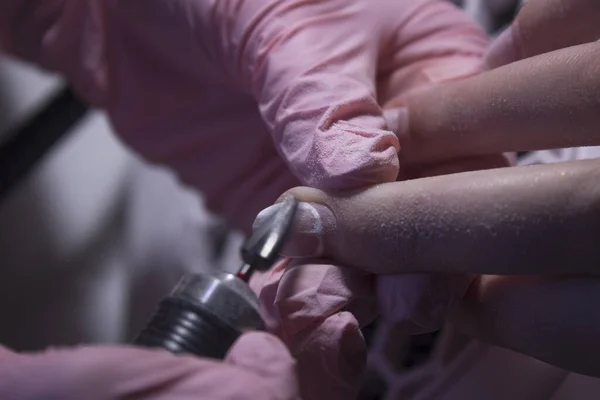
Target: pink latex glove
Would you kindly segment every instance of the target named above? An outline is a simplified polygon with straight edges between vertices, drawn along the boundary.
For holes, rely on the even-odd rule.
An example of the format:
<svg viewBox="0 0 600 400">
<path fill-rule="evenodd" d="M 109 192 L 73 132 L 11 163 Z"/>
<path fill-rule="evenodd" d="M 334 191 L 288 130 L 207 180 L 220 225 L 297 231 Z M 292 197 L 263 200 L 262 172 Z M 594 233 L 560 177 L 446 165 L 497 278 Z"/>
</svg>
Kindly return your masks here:
<svg viewBox="0 0 600 400">
<path fill-rule="evenodd" d="M 0 5 L 0 42 L 5 50 L 65 75 L 81 95 L 107 112 L 120 137 L 149 161 L 170 165 L 184 182 L 202 191 L 209 209 L 224 216 L 232 226 L 249 232 L 254 216 L 287 189 L 302 184 L 328 190 L 349 189 L 425 174 L 418 161 L 398 167 L 410 152 L 409 124 L 403 98 L 410 90 L 476 73 L 488 39 L 474 23 L 448 2 L 436 0 L 284 0 L 47 0 L 43 2 L 3 0 Z M 298 360 L 304 399 L 352 397 L 364 364 L 365 346 L 358 326 L 375 317 L 370 280 L 325 262 L 295 266 L 283 274 L 283 266 L 272 271 L 260 296 L 267 308 L 271 328 L 281 334 Z M 405 276 L 402 291 L 408 296 L 405 320 L 431 329 L 428 306 L 444 311 L 448 282 L 428 275 Z"/>
<path fill-rule="evenodd" d="M 419 161 L 438 160 L 442 157 L 457 157 L 508 151 L 526 151 L 597 145 L 600 141 L 600 102 L 597 95 L 600 87 L 600 75 L 595 69 L 600 63 L 600 47 L 598 43 L 600 36 L 600 2 L 593 0 L 528 0 L 520 11 L 512 25 L 491 45 L 486 57 L 486 65 L 491 70 L 471 78 L 429 88 L 411 96 L 408 101 L 415 112 L 411 114 L 411 135 L 419 139 L 414 141 L 410 156 Z"/>
<path fill-rule="evenodd" d="M 175 356 L 163 350 L 151 350 L 122 347 L 85 347 L 74 349 L 58 349 L 32 354 L 17 354 L 0 347 L 0 398 L 5 400 L 46 399 L 77 400 L 153 399 L 186 400 L 206 399 L 215 400 L 253 399 L 278 400 L 299 400 L 294 361 L 283 343 L 273 336 L 265 333 L 250 333 L 242 336 L 234 345 L 223 362 L 189 356 Z"/>
</svg>

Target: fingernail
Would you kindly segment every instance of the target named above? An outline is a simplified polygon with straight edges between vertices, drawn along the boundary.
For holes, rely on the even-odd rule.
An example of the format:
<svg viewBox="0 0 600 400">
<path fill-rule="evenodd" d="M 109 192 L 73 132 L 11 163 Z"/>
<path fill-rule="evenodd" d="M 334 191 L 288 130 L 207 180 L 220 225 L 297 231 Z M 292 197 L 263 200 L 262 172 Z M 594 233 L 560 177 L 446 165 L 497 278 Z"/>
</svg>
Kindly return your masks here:
<svg viewBox="0 0 600 400">
<path fill-rule="evenodd" d="M 486 69 L 491 69 L 511 63 L 520 59 L 521 57 L 517 42 L 517 34 L 514 26 L 511 26 L 499 35 L 489 48 L 484 61 Z"/>
<path fill-rule="evenodd" d="M 294 258 L 319 257 L 325 254 L 326 250 L 326 240 L 327 236 L 333 233 L 335 229 L 336 221 L 334 215 L 328 207 L 316 203 L 300 202 L 298 208 L 289 238 L 282 250 L 282 255 L 287 257 Z M 253 229 L 255 229 L 274 215 L 281 206 L 281 203 L 277 203 L 259 212 L 253 224 Z"/>
</svg>

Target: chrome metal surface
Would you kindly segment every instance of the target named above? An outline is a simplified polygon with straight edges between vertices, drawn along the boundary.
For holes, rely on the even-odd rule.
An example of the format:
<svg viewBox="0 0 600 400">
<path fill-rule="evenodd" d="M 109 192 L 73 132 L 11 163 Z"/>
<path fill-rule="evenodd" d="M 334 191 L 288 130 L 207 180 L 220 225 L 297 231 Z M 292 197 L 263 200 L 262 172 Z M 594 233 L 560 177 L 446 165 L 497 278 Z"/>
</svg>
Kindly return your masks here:
<svg viewBox="0 0 600 400">
<path fill-rule="evenodd" d="M 265 330 L 264 322 L 260 314 L 258 298 L 246 283 L 231 274 L 223 272 L 213 272 L 209 274 L 190 274 L 183 277 L 172 291 L 171 296 L 188 300 L 200 306 L 209 311 L 231 326 L 242 332 L 246 330 Z"/>
</svg>

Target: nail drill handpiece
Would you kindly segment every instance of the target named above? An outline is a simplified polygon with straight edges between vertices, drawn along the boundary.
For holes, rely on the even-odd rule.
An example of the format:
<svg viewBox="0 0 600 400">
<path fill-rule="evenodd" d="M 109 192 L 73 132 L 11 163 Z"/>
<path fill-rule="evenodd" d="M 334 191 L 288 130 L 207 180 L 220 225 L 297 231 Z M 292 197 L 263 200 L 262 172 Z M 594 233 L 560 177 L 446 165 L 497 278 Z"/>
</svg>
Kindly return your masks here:
<svg viewBox="0 0 600 400">
<path fill-rule="evenodd" d="M 258 299 L 247 283 L 255 270 L 266 270 L 276 262 L 291 228 L 299 202 L 293 197 L 284 200 L 278 212 L 256 229 L 240 250 L 244 263 L 236 275 L 224 272 L 210 273 L 195 273 L 184 276 L 169 295 L 160 302 L 157 309 L 147 325 L 135 339 L 134 344 L 146 347 L 160 347 L 175 353 L 188 353 L 203 357 L 222 359 L 233 344 L 242 333 L 249 330 L 264 330 L 265 326 L 260 313 Z"/>
</svg>

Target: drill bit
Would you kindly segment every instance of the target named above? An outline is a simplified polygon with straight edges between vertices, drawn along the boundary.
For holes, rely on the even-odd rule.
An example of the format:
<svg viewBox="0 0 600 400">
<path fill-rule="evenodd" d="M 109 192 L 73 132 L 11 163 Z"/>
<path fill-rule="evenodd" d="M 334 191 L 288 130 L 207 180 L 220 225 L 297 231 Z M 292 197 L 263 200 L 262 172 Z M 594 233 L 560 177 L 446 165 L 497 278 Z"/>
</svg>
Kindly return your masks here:
<svg viewBox="0 0 600 400">
<path fill-rule="evenodd" d="M 269 268 L 277 261 L 280 252 L 287 238 L 292 225 L 298 206 L 298 200 L 291 196 L 282 201 L 281 205 L 277 212 L 266 221 L 256 228 L 256 229 L 241 249 L 241 255 L 244 263 L 241 267 L 236 276 L 246 282 L 248 282 L 254 270 L 265 270 Z"/>
</svg>

